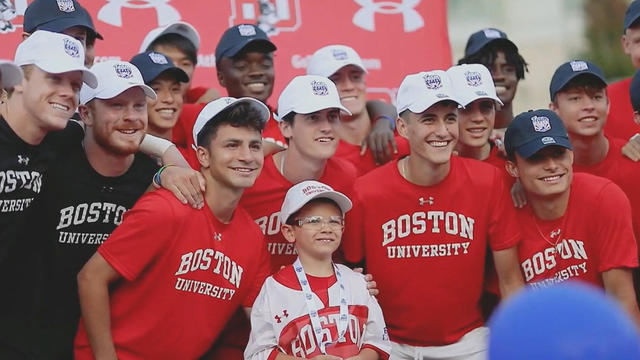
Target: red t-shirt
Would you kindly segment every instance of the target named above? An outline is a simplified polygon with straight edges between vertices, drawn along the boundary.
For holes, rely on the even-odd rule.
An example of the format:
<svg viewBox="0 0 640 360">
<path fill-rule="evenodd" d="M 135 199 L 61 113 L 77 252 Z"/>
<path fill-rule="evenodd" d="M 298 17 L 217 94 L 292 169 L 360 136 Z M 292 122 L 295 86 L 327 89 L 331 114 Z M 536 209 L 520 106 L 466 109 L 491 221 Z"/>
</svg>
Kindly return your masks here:
<svg viewBox="0 0 640 360">
<path fill-rule="evenodd" d="M 205 87 L 191 87 L 187 92 L 185 102 L 188 104 L 195 104 L 209 89 Z"/>
<path fill-rule="evenodd" d="M 266 236 L 266 241 L 271 257 L 271 266 L 273 274 L 283 266 L 292 264 L 297 256 L 294 244 L 287 241 L 280 232 L 280 222 L 279 215 L 286 193 L 293 184 L 282 175 L 276 167 L 272 156 L 268 156 L 265 160 L 263 169 L 253 186 L 245 191 L 241 199 L 240 204 L 252 217 Z M 334 190 L 345 193 L 348 197 L 352 192 L 352 187 L 356 178 L 356 169 L 348 162 L 342 159 L 330 158 L 326 164 L 325 171 L 318 181 L 331 186 Z"/>
<path fill-rule="evenodd" d="M 569 204 L 564 216 L 556 220 L 546 221 L 537 219 L 529 205 L 517 212 L 518 220 L 523 237 L 518 248 L 519 258 L 525 281 L 532 286 L 545 286 L 574 278 L 588 282 L 598 286 L 603 286 L 601 273 L 614 268 L 632 268 L 638 266 L 636 243 L 632 229 L 629 202 L 619 187 L 609 180 L 588 174 L 575 173 L 570 190 Z"/>
<path fill-rule="evenodd" d="M 268 259 L 262 235 L 253 221 L 243 209 L 237 208 L 230 224 L 221 224 L 207 206 L 199 210 L 182 204 L 167 190 L 159 190 L 142 196 L 132 209 L 125 214 L 123 222 L 101 246 L 98 251 L 111 266 L 124 277 L 110 292 L 111 332 L 119 359 L 196 359 L 211 346 L 230 317 L 239 306 L 251 307 L 269 271 Z M 83 321 L 81 319 L 75 342 L 75 359 L 93 359 Z"/>
<path fill-rule="evenodd" d="M 340 140 L 334 156 L 340 158 L 347 160 L 355 166 L 359 177 L 376 168 L 377 166 L 371 151 L 369 148 L 364 155 L 360 155 L 361 145 L 354 145 L 344 141 Z M 395 136 L 395 140 L 397 145 L 398 154 L 392 154 L 394 160 L 404 156 L 408 155 L 410 151 L 408 141 L 404 138 L 400 136 Z"/>
<path fill-rule="evenodd" d="M 640 186 L 638 186 L 638 179 L 640 179 L 640 163 L 636 163 L 622 155 L 622 148 L 626 142 L 624 140 L 608 137 L 609 143 L 609 149 L 605 159 L 598 163 L 590 166 L 580 166 L 574 162 L 573 168 L 575 172 L 583 172 L 609 179 L 619 186 L 629 199 L 632 209 L 632 218 L 636 236 L 640 234 Z"/>
<path fill-rule="evenodd" d="M 604 129 L 605 133 L 609 136 L 619 138 L 627 141 L 636 133 L 640 132 L 640 127 L 634 121 L 633 109 L 630 98 L 630 90 L 631 78 L 627 78 L 611 84 L 607 88 L 607 92 L 610 103 L 610 107 L 606 123 Z"/>
<path fill-rule="evenodd" d="M 495 166 L 501 170 L 502 171 L 506 172 L 505 168 L 505 164 L 507 159 L 501 154 L 497 146 L 492 146 L 490 152 L 489 157 L 483 161 L 490 164 Z"/>
<path fill-rule="evenodd" d="M 487 243 L 494 250 L 502 250 L 517 245 L 519 233 L 514 210 L 504 186 L 504 175 L 495 167 L 479 161 L 452 156 L 450 173 L 439 184 L 432 186 L 419 186 L 408 182 L 399 174 L 397 160 L 389 163 L 358 179 L 354 187 L 356 192 L 354 208 L 348 213 L 342 246 L 348 261 L 357 262 L 364 257 L 368 270 L 376 281 L 380 292 L 378 299 L 383 310 L 392 341 L 417 346 L 440 346 L 456 342 L 466 333 L 484 324 L 479 302 L 482 294 Z"/>
</svg>

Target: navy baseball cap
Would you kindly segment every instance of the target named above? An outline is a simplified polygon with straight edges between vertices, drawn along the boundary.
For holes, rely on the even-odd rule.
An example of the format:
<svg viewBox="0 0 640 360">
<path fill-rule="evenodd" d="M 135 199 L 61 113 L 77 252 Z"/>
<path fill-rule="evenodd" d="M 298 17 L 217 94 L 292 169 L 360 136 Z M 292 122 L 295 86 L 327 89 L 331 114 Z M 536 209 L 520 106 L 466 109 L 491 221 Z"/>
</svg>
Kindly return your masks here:
<svg viewBox="0 0 640 360">
<path fill-rule="evenodd" d="M 175 66 L 171 60 L 163 54 L 157 52 L 149 51 L 147 52 L 141 53 L 133 57 L 130 62 L 140 70 L 145 84 L 148 84 L 162 74 L 166 72 L 170 73 L 173 76 L 180 82 L 188 82 L 189 78 L 186 72 Z"/>
<path fill-rule="evenodd" d="M 567 131 L 562 121 L 557 114 L 550 110 L 544 109 L 532 111 L 524 112 L 516 116 L 507 129 L 505 135 L 505 147 L 508 155 L 512 156 L 515 150 L 522 158 L 528 158 L 547 146 L 557 145 L 572 150 Z"/>
<path fill-rule="evenodd" d="M 608 86 L 603 72 L 598 66 L 590 62 L 582 60 L 572 60 L 561 65 L 557 68 L 552 77 L 550 85 L 550 98 L 552 102 L 555 96 L 555 95 L 565 87 L 570 81 L 579 76 L 592 76 L 602 82 L 603 86 Z"/>
<path fill-rule="evenodd" d="M 272 52 L 278 49 L 269 39 L 265 32 L 255 25 L 251 24 L 241 24 L 232 27 L 226 30 L 219 41 L 215 51 L 215 55 L 218 60 L 224 57 L 232 57 L 236 55 L 250 43 L 262 43 L 265 48 L 266 52 Z"/>
<path fill-rule="evenodd" d="M 76 0 L 34 0 L 25 10 L 23 26 L 25 32 L 32 33 L 37 30 L 45 30 L 60 33 L 66 29 L 76 26 L 81 26 L 87 28 L 89 35 L 100 39 L 104 39 L 96 30 L 91 17 L 87 10 L 82 7 Z"/>
<path fill-rule="evenodd" d="M 510 40 L 507 37 L 506 33 L 498 29 L 492 28 L 486 28 L 472 34 L 469 38 L 466 45 L 465 50 L 464 56 L 467 57 L 472 55 L 476 53 L 490 43 L 495 41 L 502 42 L 507 45 L 513 47 L 516 53 L 518 50 L 517 46 Z"/>
<path fill-rule="evenodd" d="M 629 5 L 625 13 L 623 33 L 637 21 L 640 17 L 640 1 L 636 0 L 633 0 Z"/>
</svg>

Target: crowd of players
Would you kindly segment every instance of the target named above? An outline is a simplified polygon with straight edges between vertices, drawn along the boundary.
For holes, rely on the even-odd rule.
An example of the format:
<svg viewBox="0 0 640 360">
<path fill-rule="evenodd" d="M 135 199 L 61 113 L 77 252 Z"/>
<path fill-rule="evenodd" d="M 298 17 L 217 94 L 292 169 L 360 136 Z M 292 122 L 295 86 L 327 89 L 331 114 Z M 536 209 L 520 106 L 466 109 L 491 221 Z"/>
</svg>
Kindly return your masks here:
<svg viewBox="0 0 640 360">
<path fill-rule="evenodd" d="M 514 114 L 512 100 L 529 67 L 516 46 L 500 29 L 486 28 L 470 35 L 463 58 L 452 68 L 408 74 L 400 84 L 394 106 L 366 99 L 366 70 L 356 50 L 340 43 L 320 48 L 311 56 L 306 75 L 291 79 L 271 108 L 276 46 L 255 24 L 236 25 L 223 33 L 215 50 L 217 79 L 227 93 L 222 97 L 213 89 L 190 86 L 201 40 L 195 28 L 182 21 L 151 31 L 132 60 L 93 63 L 93 48 L 101 37 L 86 10 L 75 0 L 34 0 L 25 11 L 23 42 L 17 47 L 14 61 L 0 61 L 0 275 L 4 290 L 0 300 L 0 359 L 291 359 L 486 359 L 490 333 L 485 323 L 497 302 L 528 287 L 543 288 L 569 280 L 581 280 L 607 292 L 625 312 L 622 320 L 639 326 L 636 234 L 640 234 L 640 193 L 635 182 L 640 174 L 640 74 L 608 86 L 603 71 L 590 61 L 575 59 L 559 65 L 550 81 L 549 108 Z M 635 67 L 640 69 L 640 1 L 631 2 L 624 20 L 623 46 Z M 365 277 L 332 262 L 365 267 Z"/>
</svg>

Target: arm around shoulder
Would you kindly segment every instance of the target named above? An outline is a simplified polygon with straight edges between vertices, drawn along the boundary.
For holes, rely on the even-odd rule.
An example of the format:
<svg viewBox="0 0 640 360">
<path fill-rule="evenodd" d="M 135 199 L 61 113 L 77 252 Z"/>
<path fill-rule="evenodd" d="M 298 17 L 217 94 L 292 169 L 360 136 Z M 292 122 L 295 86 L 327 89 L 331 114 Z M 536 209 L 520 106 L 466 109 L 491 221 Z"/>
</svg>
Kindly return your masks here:
<svg viewBox="0 0 640 360">
<path fill-rule="evenodd" d="M 524 285 L 524 281 L 520 270 L 517 249 L 517 245 L 509 248 L 501 250 L 494 250 L 493 253 L 494 262 L 499 281 L 500 290 L 503 298 L 507 298 L 520 290 Z"/>
</svg>

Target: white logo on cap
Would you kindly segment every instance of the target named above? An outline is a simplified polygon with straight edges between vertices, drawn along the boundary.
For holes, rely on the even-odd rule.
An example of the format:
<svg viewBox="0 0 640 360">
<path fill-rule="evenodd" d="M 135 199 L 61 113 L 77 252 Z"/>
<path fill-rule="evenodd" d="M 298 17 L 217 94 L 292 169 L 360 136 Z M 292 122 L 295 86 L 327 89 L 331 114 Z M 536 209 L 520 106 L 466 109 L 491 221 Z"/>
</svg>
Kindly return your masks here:
<svg viewBox="0 0 640 360">
<path fill-rule="evenodd" d="M 550 130 L 551 128 L 550 122 L 548 117 L 542 116 L 533 116 L 531 119 L 534 129 L 537 132 L 545 132 Z"/>
<path fill-rule="evenodd" d="M 79 58 L 79 48 L 76 42 L 73 41 L 69 39 L 65 38 L 64 40 L 63 38 L 65 52 L 69 55 L 75 58 Z"/>
<path fill-rule="evenodd" d="M 334 49 L 332 52 L 334 59 L 339 60 L 346 60 L 348 57 L 347 53 L 345 50 L 341 49 Z"/>
<path fill-rule="evenodd" d="M 570 62 L 570 64 L 571 67 L 574 72 L 587 70 L 588 68 L 588 66 L 586 62 L 582 61 L 574 61 Z"/>
<path fill-rule="evenodd" d="M 424 26 L 424 20 L 418 11 L 415 9 L 419 4 L 421 0 L 403 0 L 399 2 L 395 1 L 384 1 L 364 0 L 353 0 L 362 7 L 354 15 L 352 20 L 355 25 L 369 31 L 376 31 L 375 19 L 377 14 L 389 15 L 398 14 L 402 14 L 404 32 L 410 32 L 415 31 Z"/>
<path fill-rule="evenodd" d="M 149 52 L 149 57 L 153 63 L 161 65 L 169 64 L 167 59 L 164 55 L 159 53 L 151 52 L 150 54 Z"/>
<path fill-rule="evenodd" d="M 475 86 L 473 87 L 480 86 L 482 83 L 482 78 L 480 73 L 479 72 L 471 71 L 467 71 L 469 72 L 465 72 L 466 81 L 469 86 Z"/>
<path fill-rule="evenodd" d="M 223 101 L 225 101 L 226 105 L 228 105 L 234 102 L 235 100 L 232 98 L 227 98 Z"/>
<path fill-rule="evenodd" d="M 67 13 L 74 12 L 75 10 L 74 4 L 72 0 L 57 0 L 57 4 L 60 11 L 67 12 Z"/>
<path fill-rule="evenodd" d="M 423 77 L 426 87 L 432 90 L 436 90 L 442 87 L 442 81 L 439 75 L 428 74 L 423 76 Z"/>
<path fill-rule="evenodd" d="M 128 65 L 124 64 L 113 64 L 117 76 L 121 78 L 128 79 L 133 77 L 133 72 L 131 68 Z"/>
<path fill-rule="evenodd" d="M 239 32 L 241 36 L 254 36 L 256 35 L 256 31 L 254 27 L 250 25 L 239 25 L 238 28 Z"/>
<path fill-rule="evenodd" d="M 314 95 L 323 96 L 325 96 L 329 94 L 329 90 L 327 85 L 325 82 L 319 81 L 315 81 L 315 80 L 311 82 L 311 84 L 312 90 Z"/>
<path fill-rule="evenodd" d="M 318 193 L 322 193 L 327 191 L 331 191 L 331 187 L 323 186 L 310 185 L 302 189 L 302 193 L 306 196 L 310 196 Z"/>
<path fill-rule="evenodd" d="M 484 29 L 483 31 L 485 35 L 485 37 L 490 38 L 501 38 L 501 36 L 500 32 L 494 29 Z"/>
<path fill-rule="evenodd" d="M 555 144 L 556 142 L 554 138 L 550 137 L 543 137 L 541 140 L 542 143 L 546 145 L 551 144 Z"/>
</svg>

